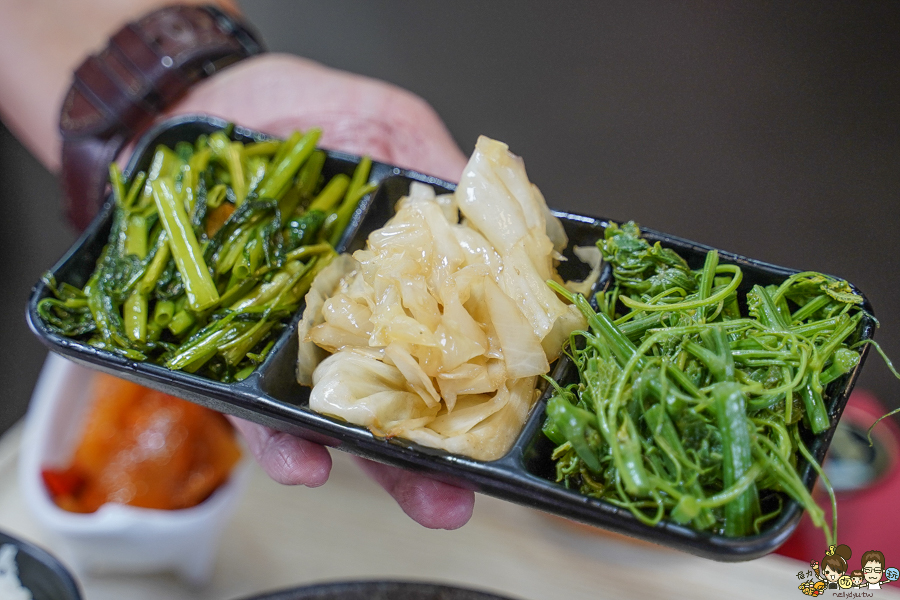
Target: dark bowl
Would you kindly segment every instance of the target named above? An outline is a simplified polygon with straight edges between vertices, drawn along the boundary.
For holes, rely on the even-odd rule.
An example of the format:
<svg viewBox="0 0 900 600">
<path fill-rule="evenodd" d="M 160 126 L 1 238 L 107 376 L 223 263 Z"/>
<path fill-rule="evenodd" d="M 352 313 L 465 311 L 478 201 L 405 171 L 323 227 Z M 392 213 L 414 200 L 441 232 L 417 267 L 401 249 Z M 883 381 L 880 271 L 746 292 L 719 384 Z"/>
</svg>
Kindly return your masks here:
<svg viewBox="0 0 900 600">
<path fill-rule="evenodd" d="M 21 584 L 31 592 L 34 600 L 81 600 L 82 597 L 78 586 L 73 577 L 59 561 L 47 552 L 31 544 L 0 532 L 0 546 L 11 544 L 17 548 L 16 561 L 18 568 L 18 576 Z"/>
<path fill-rule="evenodd" d="M 313 585 L 271 592 L 260 595 L 245 598 L 242 600 L 511 600 L 511 599 L 476 590 L 422 582 L 384 581 L 349 581 Z"/>
<path fill-rule="evenodd" d="M 784 496 L 784 511 L 757 535 L 735 538 L 701 532 L 665 521 L 652 528 L 638 521 L 631 512 L 605 501 L 592 499 L 556 483 L 550 457 L 550 443 L 541 432 L 547 393 L 537 402 L 516 442 L 507 454 L 496 461 L 480 461 L 398 439 L 382 439 L 363 428 L 314 412 L 308 408 L 309 389 L 299 386 L 295 377 L 298 312 L 263 364 L 243 382 L 228 384 L 149 363 L 134 362 L 49 331 L 37 313 L 37 303 L 51 292 L 42 281 L 32 289 L 26 316 L 31 329 L 50 349 L 79 363 L 269 427 L 388 464 L 424 472 L 440 480 L 593 525 L 716 560 L 735 561 L 752 559 L 773 551 L 790 536 L 803 514 L 800 504 Z M 382 226 L 393 214 L 393 206 L 415 180 L 433 186 L 438 193 L 454 191 L 455 185 L 424 174 L 374 162 L 371 179 L 379 183 L 377 190 L 361 203 L 337 249 L 351 251 L 363 247 L 370 232 Z M 57 280 L 80 286 L 87 280 L 107 239 L 113 206 L 110 200 L 72 249 L 51 270 Z M 226 127 L 227 123 L 214 117 L 198 116 L 176 118 L 149 131 L 138 145 L 125 173 L 146 168 L 157 144 L 189 140 Z M 570 239 L 558 271 L 564 279 L 582 280 L 591 270 L 571 253 L 574 246 L 593 245 L 602 235 L 610 220 L 555 211 Z M 821 463 L 869 347 L 863 344 L 859 366 L 830 385 L 825 396 L 832 427 L 821 435 L 804 440 L 817 460 Z M 720 250 L 720 263 L 738 264 L 744 272 L 742 291 L 755 285 L 778 283 L 796 272 Z M 643 230 L 648 239 L 678 251 L 695 268 L 701 266 L 710 247 L 651 230 Z M 326 175 L 351 172 L 360 158 L 329 151 L 325 167 Z M 553 368 L 553 377 L 562 382 L 575 376 L 573 365 L 563 357 Z M 818 474 L 802 460 L 798 466 L 801 477 L 811 491 Z M 865 317 L 855 335 L 857 339 L 871 339 L 874 329 L 874 318 Z M 243 141 L 266 137 L 235 126 L 232 138 Z M 594 289 L 605 289 L 612 275 L 607 265 Z M 871 315 L 872 309 L 866 300 L 863 308 Z"/>
</svg>

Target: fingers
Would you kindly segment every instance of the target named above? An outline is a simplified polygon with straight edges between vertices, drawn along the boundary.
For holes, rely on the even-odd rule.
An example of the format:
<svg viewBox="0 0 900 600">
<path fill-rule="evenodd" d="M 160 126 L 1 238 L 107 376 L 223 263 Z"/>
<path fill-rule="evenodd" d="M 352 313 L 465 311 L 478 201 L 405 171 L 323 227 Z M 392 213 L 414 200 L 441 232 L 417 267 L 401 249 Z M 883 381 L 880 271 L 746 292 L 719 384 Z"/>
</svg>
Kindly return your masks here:
<svg viewBox="0 0 900 600">
<path fill-rule="evenodd" d="M 409 471 L 359 458 L 354 458 L 362 469 L 377 482 L 393 497 L 408 516 L 423 526 L 433 529 L 456 529 L 462 526 L 471 518 L 474 506 L 474 493 Z"/>
<path fill-rule="evenodd" d="M 304 485 L 308 487 L 317 487 L 323 485 L 328 479 L 332 464 L 330 453 L 322 446 L 286 433 L 278 432 L 269 428 L 234 417 L 228 416 L 229 420 L 244 437 L 251 452 L 264 471 L 276 482 L 286 485 Z"/>
<path fill-rule="evenodd" d="M 458 529 L 471 518 L 474 506 L 474 493 L 409 471 L 357 458 L 355 462 L 393 497 L 408 516 L 425 527 L 436 529 Z M 328 450 L 318 444 L 231 416 L 227 417 L 244 437 L 251 452 L 265 472 L 276 482 L 286 485 L 304 485 L 310 487 L 317 487 L 326 483 L 332 464 Z"/>
</svg>

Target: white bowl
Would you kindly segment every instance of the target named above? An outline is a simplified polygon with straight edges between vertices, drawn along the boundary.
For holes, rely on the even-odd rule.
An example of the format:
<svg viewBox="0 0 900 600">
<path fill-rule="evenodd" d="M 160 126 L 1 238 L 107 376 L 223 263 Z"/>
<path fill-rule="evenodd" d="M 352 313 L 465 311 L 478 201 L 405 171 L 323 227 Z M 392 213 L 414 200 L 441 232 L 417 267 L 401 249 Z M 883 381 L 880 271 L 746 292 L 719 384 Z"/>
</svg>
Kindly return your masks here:
<svg viewBox="0 0 900 600">
<path fill-rule="evenodd" d="M 79 573 L 140 572 L 175 571 L 192 584 L 201 585 L 208 581 L 213 569 L 218 541 L 228 519 L 234 511 L 240 496 L 247 483 L 251 464 L 246 449 L 227 482 L 202 503 L 192 508 L 177 510 L 157 510 L 107 503 L 94 513 L 81 514 L 64 511 L 54 503 L 44 485 L 41 474 L 42 468 L 68 464 L 80 437 L 90 404 L 90 382 L 95 372 L 51 353 L 43 368 L 31 400 L 23 433 L 19 467 L 20 485 L 28 508 L 33 516 L 54 540 L 53 550 L 59 554 Z"/>
</svg>

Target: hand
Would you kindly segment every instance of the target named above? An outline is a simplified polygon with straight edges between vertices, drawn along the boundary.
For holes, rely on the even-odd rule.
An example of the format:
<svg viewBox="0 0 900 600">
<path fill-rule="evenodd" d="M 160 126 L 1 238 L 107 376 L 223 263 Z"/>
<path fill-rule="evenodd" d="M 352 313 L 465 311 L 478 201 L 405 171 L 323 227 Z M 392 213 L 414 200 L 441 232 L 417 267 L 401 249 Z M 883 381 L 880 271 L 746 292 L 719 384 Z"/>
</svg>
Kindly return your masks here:
<svg viewBox="0 0 900 600">
<path fill-rule="evenodd" d="M 324 131 L 319 143 L 322 147 L 357 154 L 368 154 L 372 159 L 416 170 L 457 182 L 466 163 L 466 159 L 433 109 L 421 99 L 411 93 L 381 81 L 332 69 L 292 55 L 264 54 L 241 62 L 196 85 L 167 115 L 205 113 L 216 115 L 247 127 L 279 136 L 286 136 L 295 130 L 319 126 Z"/>
<path fill-rule="evenodd" d="M 294 130 L 317 126 L 323 129 L 321 147 L 370 156 L 374 159 L 456 181 L 465 165 L 465 158 L 434 111 L 423 101 L 408 92 L 382 82 L 334 70 L 293 56 L 269 54 L 244 61 L 195 86 L 167 115 L 198 113 L 212 114 L 247 127 L 284 137 Z M 474 493 L 411 472 L 357 458 L 363 470 L 383 487 L 412 519 L 429 528 L 455 529 L 466 523 L 471 516 L 474 503 Z M 276 481 L 283 484 L 315 487 L 326 483 L 331 467 L 331 459 L 327 450 L 320 445 L 233 417 L 232 421 L 246 439 L 250 449 L 263 469 Z"/>
</svg>

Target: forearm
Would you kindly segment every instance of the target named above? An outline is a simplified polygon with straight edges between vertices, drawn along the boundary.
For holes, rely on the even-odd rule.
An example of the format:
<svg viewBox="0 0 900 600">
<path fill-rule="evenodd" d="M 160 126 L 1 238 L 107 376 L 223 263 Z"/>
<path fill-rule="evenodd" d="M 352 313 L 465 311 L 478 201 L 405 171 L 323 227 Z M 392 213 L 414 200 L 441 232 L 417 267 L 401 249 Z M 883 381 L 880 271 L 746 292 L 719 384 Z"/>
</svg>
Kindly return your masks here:
<svg viewBox="0 0 900 600">
<path fill-rule="evenodd" d="M 62 100 L 71 82 L 73 71 L 87 55 L 101 49 L 109 36 L 124 24 L 160 7 L 174 3 L 172 0 L 0 0 L 0 74 L 0 116 L 6 125 L 45 166 L 54 171 L 58 169 L 60 140 L 57 127 Z M 176 0 L 182 4 L 214 4 L 238 12 L 233 0 Z"/>
</svg>

